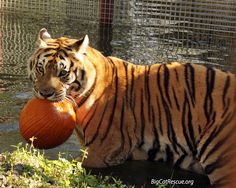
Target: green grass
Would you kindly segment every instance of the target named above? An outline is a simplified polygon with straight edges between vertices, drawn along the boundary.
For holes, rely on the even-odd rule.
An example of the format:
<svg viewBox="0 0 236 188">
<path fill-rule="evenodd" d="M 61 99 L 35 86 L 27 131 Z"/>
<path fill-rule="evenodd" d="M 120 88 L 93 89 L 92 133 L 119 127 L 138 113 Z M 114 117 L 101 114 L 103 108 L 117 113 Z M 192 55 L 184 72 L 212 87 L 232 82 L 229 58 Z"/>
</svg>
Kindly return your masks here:
<svg viewBox="0 0 236 188">
<path fill-rule="evenodd" d="M 45 157 L 42 151 L 40 151 L 31 146 L 19 144 L 18 146 L 15 146 L 15 150 L 12 152 L 7 152 L 0 154 L 0 187 L 17 187 L 22 188 L 26 187 L 39 188 L 48 188 L 46 187 L 55 188 L 55 187 L 62 188 L 76 188 L 74 187 L 85 188 L 93 187 L 100 188 L 125 188 L 131 186 L 124 185 L 121 181 L 109 176 L 101 177 L 96 176 L 92 175 L 83 168 L 82 169 L 81 162 L 74 160 L 70 161 L 64 158 L 59 153 L 58 159 L 54 160 L 50 160 Z"/>
</svg>

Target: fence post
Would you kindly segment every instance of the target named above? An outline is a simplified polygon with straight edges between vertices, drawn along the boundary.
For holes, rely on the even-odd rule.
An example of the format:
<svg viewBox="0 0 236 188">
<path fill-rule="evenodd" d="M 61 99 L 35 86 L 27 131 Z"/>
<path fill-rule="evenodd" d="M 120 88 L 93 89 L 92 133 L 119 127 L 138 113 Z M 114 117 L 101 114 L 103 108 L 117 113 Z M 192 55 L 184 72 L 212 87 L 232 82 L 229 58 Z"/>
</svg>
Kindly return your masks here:
<svg viewBox="0 0 236 188">
<path fill-rule="evenodd" d="M 107 25 L 111 25 L 113 21 L 114 5 L 114 0 L 100 0 L 100 23 Z"/>
<path fill-rule="evenodd" d="M 112 47 L 110 43 L 111 43 L 112 39 L 112 25 L 113 21 L 114 5 L 114 0 L 100 0 L 100 12 L 99 37 L 100 35 L 99 42 L 99 48 L 102 52 L 105 56 L 113 54 L 112 53 Z"/>
</svg>

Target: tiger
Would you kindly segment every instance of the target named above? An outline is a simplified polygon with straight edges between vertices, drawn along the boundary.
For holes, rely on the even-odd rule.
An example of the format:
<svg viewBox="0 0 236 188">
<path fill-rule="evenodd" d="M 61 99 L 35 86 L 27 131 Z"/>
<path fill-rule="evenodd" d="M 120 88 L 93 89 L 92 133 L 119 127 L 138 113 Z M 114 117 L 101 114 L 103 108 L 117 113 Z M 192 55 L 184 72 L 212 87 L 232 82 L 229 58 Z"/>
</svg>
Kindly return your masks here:
<svg viewBox="0 0 236 188">
<path fill-rule="evenodd" d="M 105 56 L 100 52 L 89 45 L 88 34 L 80 39 L 75 39 L 64 37 L 54 39 L 44 27 L 39 32 L 35 50 L 29 59 L 28 66 L 28 74 L 33 83 L 33 93 L 38 98 L 54 101 L 59 101 L 69 97 L 76 105 L 77 123 L 76 130 L 81 146 L 87 148 L 87 157 L 83 162 L 83 167 L 100 168 L 121 164 L 128 160 L 139 160 L 162 161 L 176 167 L 201 174 L 207 175 L 212 186 L 219 187 L 236 187 L 236 149 L 235 145 L 236 131 L 236 79 L 233 73 L 200 64 L 177 62 L 143 65 L 134 64 L 113 56 Z"/>
</svg>

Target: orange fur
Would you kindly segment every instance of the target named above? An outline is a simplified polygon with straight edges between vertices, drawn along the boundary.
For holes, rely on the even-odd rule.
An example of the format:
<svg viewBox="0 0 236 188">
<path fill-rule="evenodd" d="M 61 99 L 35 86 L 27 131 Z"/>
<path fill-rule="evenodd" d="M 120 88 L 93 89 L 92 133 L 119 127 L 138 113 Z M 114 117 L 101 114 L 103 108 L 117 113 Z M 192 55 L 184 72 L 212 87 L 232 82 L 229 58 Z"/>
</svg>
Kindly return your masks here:
<svg viewBox="0 0 236 188">
<path fill-rule="evenodd" d="M 212 185 L 219 187 L 236 187 L 235 179 L 236 175 L 236 149 L 234 145 L 236 134 L 236 76 L 230 73 L 196 64 L 183 64 L 176 62 L 168 64 L 135 65 L 114 57 L 105 57 L 98 51 L 88 46 L 88 37 L 78 41 L 65 38 L 53 39 L 44 37 L 42 32 L 38 41 L 41 46 L 32 56 L 29 70 L 30 74 L 35 74 L 37 65 L 47 48 L 53 48 L 55 52 L 47 56 L 47 59 L 59 58 L 54 64 L 60 63 L 61 55 L 70 68 L 68 78 L 76 77 L 76 81 L 66 84 L 60 78 L 60 86 L 66 88 L 66 95 L 71 95 L 78 105 L 77 114 L 78 123 L 77 132 L 82 144 L 88 148 L 88 156 L 83 165 L 89 167 L 104 167 L 123 163 L 129 158 L 140 160 L 163 160 L 185 169 L 208 175 Z M 40 84 L 45 85 L 47 81 L 42 74 L 36 79 Z M 54 74 L 50 74 L 53 78 L 61 74 L 51 65 Z M 76 91 L 73 84 L 77 84 Z M 48 100 L 54 100 L 52 96 Z"/>
</svg>

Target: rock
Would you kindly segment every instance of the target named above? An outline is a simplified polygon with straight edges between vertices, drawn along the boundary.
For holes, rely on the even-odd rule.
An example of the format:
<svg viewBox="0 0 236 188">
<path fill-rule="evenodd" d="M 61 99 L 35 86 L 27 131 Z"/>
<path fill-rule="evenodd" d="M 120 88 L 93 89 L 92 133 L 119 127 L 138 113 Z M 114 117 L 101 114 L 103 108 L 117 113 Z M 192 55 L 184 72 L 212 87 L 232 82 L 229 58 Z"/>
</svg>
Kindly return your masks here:
<svg viewBox="0 0 236 188">
<path fill-rule="evenodd" d="M 4 161 L 5 163 L 6 157 L 6 156 L 2 154 L 0 154 L 0 163 L 1 165 Z"/>
<path fill-rule="evenodd" d="M 4 175 L 0 175 L 0 186 L 1 188 L 6 186 L 5 185 L 6 177 Z"/>
<path fill-rule="evenodd" d="M 24 170 L 24 165 L 19 163 L 19 164 L 14 165 L 14 174 L 17 176 L 23 175 L 22 174 Z"/>
</svg>

